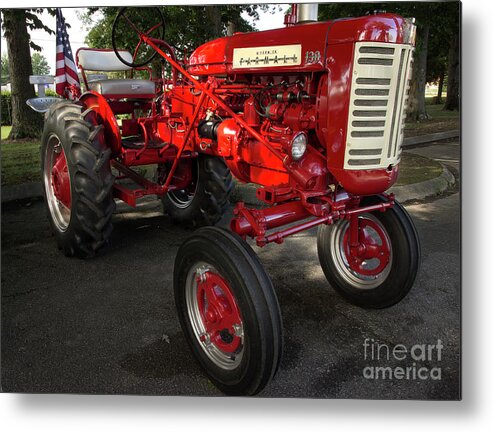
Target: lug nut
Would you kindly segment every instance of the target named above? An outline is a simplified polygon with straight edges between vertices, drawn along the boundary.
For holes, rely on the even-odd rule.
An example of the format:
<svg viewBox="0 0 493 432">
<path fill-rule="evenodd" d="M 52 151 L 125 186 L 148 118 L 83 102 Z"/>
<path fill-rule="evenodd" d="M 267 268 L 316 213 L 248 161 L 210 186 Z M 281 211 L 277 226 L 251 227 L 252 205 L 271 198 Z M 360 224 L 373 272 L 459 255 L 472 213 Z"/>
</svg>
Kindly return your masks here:
<svg viewBox="0 0 493 432">
<path fill-rule="evenodd" d="M 211 341 L 210 334 L 206 332 L 204 333 L 202 333 L 199 337 L 200 341 L 205 343 L 205 345 L 210 345 L 211 343 Z"/>
<path fill-rule="evenodd" d="M 243 337 L 243 328 L 241 324 L 233 324 L 233 327 L 232 325 L 234 335 L 238 337 Z"/>
</svg>

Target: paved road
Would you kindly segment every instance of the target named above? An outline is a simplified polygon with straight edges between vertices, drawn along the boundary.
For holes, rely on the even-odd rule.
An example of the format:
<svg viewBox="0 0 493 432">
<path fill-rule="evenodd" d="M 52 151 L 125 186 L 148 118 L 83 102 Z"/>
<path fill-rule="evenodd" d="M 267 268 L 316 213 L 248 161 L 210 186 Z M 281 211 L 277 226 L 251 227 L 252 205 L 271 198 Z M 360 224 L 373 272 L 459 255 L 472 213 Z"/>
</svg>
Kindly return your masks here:
<svg viewBox="0 0 493 432">
<path fill-rule="evenodd" d="M 110 250 L 103 256 L 87 261 L 65 258 L 58 251 L 50 234 L 42 203 L 37 201 L 26 204 L 4 207 L 2 217 L 2 385 L 5 392 L 53 392 L 199 395 L 219 395 L 218 391 L 206 379 L 190 355 L 176 317 L 172 291 L 172 265 L 177 249 L 189 232 L 171 224 L 153 201 L 134 211 L 122 206 L 114 219 L 115 228 Z M 459 195 L 455 193 L 431 203 L 409 206 L 421 237 L 423 257 L 420 274 L 410 294 L 398 305 L 382 311 L 367 311 L 347 304 L 328 285 L 318 264 L 314 229 L 293 237 L 280 246 L 273 245 L 257 251 L 272 279 L 280 301 L 285 326 L 285 351 L 279 374 L 262 395 L 270 397 L 300 397 L 438 399 L 455 399 L 459 397 L 460 318 Z M 434 356 L 425 362 L 414 361 L 415 370 L 425 366 L 428 370 L 440 368 L 441 379 L 413 379 L 413 359 L 394 360 L 364 358 L 364 339 L 390 347 L 401 343 L 408 349 L 417 344 L 443 344 L 440 361 Z M 373 367 L 402 366 L 410 368 L 409 379 L 373 379 L 363 377 Z M 416 149 L 418 153 L 458 160 L 458 147 L 454 142 Z"/>
</svg>

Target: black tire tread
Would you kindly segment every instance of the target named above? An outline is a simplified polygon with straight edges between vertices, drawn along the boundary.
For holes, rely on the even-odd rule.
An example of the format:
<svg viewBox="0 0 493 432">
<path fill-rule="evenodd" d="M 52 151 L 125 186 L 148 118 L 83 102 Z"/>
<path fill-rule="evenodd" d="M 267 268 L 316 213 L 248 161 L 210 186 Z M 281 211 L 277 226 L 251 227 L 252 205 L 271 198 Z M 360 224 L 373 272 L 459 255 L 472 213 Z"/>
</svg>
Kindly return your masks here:
<svg viewBox="0 0 493 432">
<path fill-rule="evenodd" d="M 406 253 L 408 257 L 404 266 L 392 269 L 393 278 L 403 279 L 399 284 L 391 283 L 390 276 L 377 288 L 370 290 L 355 290 L 346 286 L 345 282 L 340 280 L 336 270 L 331 265 L 329 246 L 326 240 L 328 234 L 333 227 L 324 225 L 319 227 L 317 238 L 317 247 L 320 264 L 328 282 L 339 294 L 352 304 L 365 308 L 376 309 L 387 308 L 401 301 L 408 293 L 412 287 L 419 269 L 421 253 L 418 234 L 412 219 L 404 208 L 399 202 L 395 201 L 394 207 L 384 213 L 374 212 L 374 215 L 382 220 L 387 212 L 393 212 L 395 218 L 398 222 L 408 248 Z M 369 205 L 386 201 L 385 197 L 378 195 L 377 196 L 365 197 L 362 201 L 362 205 Z M 403 245 L 393 245 L 398 247 Z"/>
<path fill-rule="evenodd" d="M 251 299 L 254 307 L 264 319 L 259 321 L 261 335 L 265 336 L 262 341 L 264 355 L 263 368 L 256 376 L 256 380 L 243 385 L 238 388 L 232 389 L 215 382 L 218 387 L 225 393 L 235 395 L 253 395 L 258 393 L 269 383 L 276 373 L 281 361 L 283 341 L 282 322 L 278 301 L 270 279 L 250 246 L 234 233 L 219 227 L 205 227 L 198 230 L 180 247 L 175 264 L 175 278 L 178 272 L 177 265 L 181 256 L 181 250 L 187 248 L 187 244 L 196 240 L 201 237 L 208 244 L 214 244 L 223 250 L 228 251 L 228 255 L 235 265 L 238 271 L 244 278 L 249 287 L 257 286 L 261 287 Z M 179 302 L 180 295 L 176 290 L 180 289 L 175 279 L 175 298 L 177 302 L 177 310 L 181 311 L 182 306 Z M 179 312 L 180 321 L 184 330 L 186 326 L 183 314 Z M 192 342 L 188 340 L 193 352 L 195 349 Z"/>
<path fill-rule="evenodd" d="M 110 166 L 110 151 L 107 147 L 104 140 L 104 127 L 97 123 L 97 116 L 94 110 L 90 109 L 83 110 L 82 105 L 67 101 L 63 101 L 52 106 L 45 116 L 45 131 L 43 135 L 43 143 L 46 141 L 50 132 L 56 131 L 64 148 L 71 178 L 72 194 L 72 216 L 67 232 L 61 234 L 54 228 L 60 247 L 67 256 L 78 256 L 84 258 L 89 258 L 93 256 L 108 243 L 112 230 L 111 217 L 115 209 L 115 205 L 112 194 L 114 179 Z"/>
<path fill-rule="evenodd" d="M 226 210 L 229 204 L 229 197 L 234 187 L 232 176 L 228 168 L 222 158 L 203 155 L 199 155 L 199 161 L 198 186 L 194 200 L 187 209 L 183 210 L 176 207 L 166 194 L 162 199 L 164 208 L 174 223 L 180 224 L 193 229 L 201 227 L 214 225 L 219 222 Z"/>
<path fill-rule="evenodd" d="M 248 260 L 250 266 L 254 271 L 257 280 L 264 288 L 263 293 L 265 301 L 269 309 L 269 317 L 278 317 L 279 321 L 275 319 L 271 320 L 273 333 L 277 336 L 273 339 L 276 344 L 272 346 L 274 359 L 273 363 L 273 367 L 270 374 L 265 374 L 266 381 L 261 383 L 260 389 L 264 388 L 267 383 L 272 379 L 277 372 L 282 359 L 283 345 L 283 330 L 282 317 L 280 311 L 280 306 L 269 276 L 253 250 L 240 236 L 233 232 L 224 228 L 216 227 L 204 227 L 200 231 L 212 234 L 208 237 L 222 236 L 226 245 L 234 245 L 238 253 Z"/>
</svg>

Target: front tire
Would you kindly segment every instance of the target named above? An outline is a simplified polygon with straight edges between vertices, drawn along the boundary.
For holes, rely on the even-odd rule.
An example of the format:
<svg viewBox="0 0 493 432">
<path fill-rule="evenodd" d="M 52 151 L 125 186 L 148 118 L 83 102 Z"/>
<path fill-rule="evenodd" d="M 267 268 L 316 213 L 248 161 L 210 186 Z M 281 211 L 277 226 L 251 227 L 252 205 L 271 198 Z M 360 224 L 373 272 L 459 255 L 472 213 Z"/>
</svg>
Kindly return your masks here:
<svg viewBox="0 0 493 432">
<path fill-rule="evenodd" d="M 401 204 L 396 201 L 394 206 L 384 212 L 362 213 L 359 217 L 359 236 L 367 243 L 366 247 L 375 248 L 378 252 L 375 257 L 367 259 L 352 256 L 348 242 L 349 221 L 340 220 L 332 225 L 324 225 L 318 228 L 317 247 L 320 264 L 329 283 L 341 296 L 351 303 L 364 308 L 383 308 L 391 306 L 402 300 L 413 286 L 420 265 L 420 247 L 417 233 L 411 218 Z M 384 197 L 375 196 L 362 199 L 362 206 L 384 202 Z"/>
<path fill-rule="evenodd" d="M 112 194 L 114 178 L 111 172 L 110 163 L 111 150 L 105 145 L 103 127 L 98 125 L 96 113 L 91 109 L 84 110 L 80 104 L 65 101 L 52 105 L 46 116 L 41 148 L 41 159 L 44 196 L 51 228 L 56 238 L 58 246 L 67 256 L 91 257 L 107 245 L 112 229 L 111 219 L 115 206 Z"/>
<path fill-rule="evenodd" d="M 221 228 L 208 227 L 200 229 L 181 246 L 176 257 L 174 271 L 174 288 L 176 305 L 181 325 L 193 354 L 212 382 L 223 392 L 230 395 L 254 395 L 261 391 L 275 375 L 280 362 L 282 350 L 282 321 L 276 295 L 271 282 L 250 246 L 235 234 Z"/>
</svg>

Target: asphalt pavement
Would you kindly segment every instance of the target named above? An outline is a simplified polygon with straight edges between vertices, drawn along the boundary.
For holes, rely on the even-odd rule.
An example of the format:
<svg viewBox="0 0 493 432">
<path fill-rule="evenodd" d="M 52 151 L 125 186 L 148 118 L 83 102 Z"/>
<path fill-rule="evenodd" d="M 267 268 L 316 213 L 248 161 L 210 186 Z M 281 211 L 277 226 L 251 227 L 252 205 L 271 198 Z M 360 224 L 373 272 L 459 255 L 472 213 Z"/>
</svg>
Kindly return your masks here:
<svg viewBox="0 0 493 432">
<path fill-rule="evenodd" d="M 182 334 L 175 311 L 172 287 L 172 269 L 177 248 L 191 232 L 171 223 L 163 214 L 157 201 L 148 201 L 134 210 L 121 203 L 114 218 L 114 230 L 109 251 L 93 260 L 68 259 L 60 253 L 50 232 L 43 204 L 39 199 L 26 202 L 5 204 L 2 208 L 2 286 L 1 382 L 3 392 L 88 393 L 174 395 L 220 395 L 195 363 Z M 283 314 L 285 337 L 284 356 L 277 377 L 260 395 L 266 397 L 304 397 L 394 399 L 459 399 L 460 393 L 460 193 L 454 192 L 434 201 L 406 206 L 417 226 L 422 246 L 422 265 L 416 283 L 407 297 L 400 304 L 384 310 L 364 310 L 346 303 L 328 284 L 318 263 L 316 248 L 316 229 L 288 238 L 284 244 L 255 248 L 275 287 Z M 451 142 L 412 149 L 458 169 L 459 143 Z M 376 367 L 408 368 L 407 376 L 388 378 L 371 376 Z M 392 350 L 401 344 L 418 357 L 395 358 Z M 371 346 L 382 347 L 380 359 L 371 354 Z M 417 355 L 424 349 L 433 354 L 424 359 Z M 419 376 L 421 368 L 429 372 L 427 377 Z M 442 346 L 438 357 L 437 346 Z"/>
</svg>

